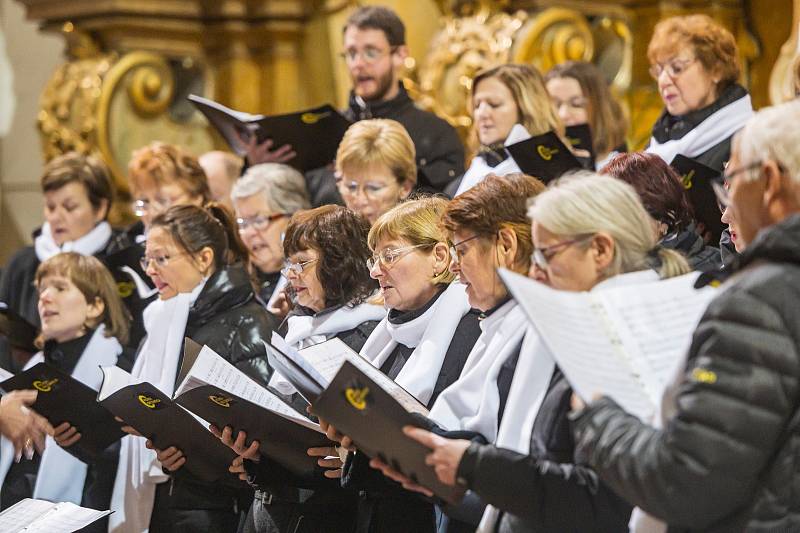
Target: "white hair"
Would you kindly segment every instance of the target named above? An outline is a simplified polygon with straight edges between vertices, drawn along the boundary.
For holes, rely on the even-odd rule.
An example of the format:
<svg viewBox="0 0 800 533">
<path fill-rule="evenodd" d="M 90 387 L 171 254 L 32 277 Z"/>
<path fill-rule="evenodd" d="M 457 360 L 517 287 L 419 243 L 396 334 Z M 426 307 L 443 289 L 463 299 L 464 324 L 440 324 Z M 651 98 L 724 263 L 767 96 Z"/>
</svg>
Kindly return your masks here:
<svg viewBox="0 0 800 533">
<path fill-rule="evenodd" d="M 800 101 L 795 100 L 775 106 L 765 108 L 757 112 L 734 137 L 734 149 L 736 149 L 743 164 L 767 160 L 771 160 L 780 163 L 790 178 L 795 181 L 800 182 L 800 130 L 798 126 L 800 122 Z M 751 179 L 757 179 L 757 174 L 750 173 Z"/>
<path fill-rule="evenodd" d="M 651 262 L 649 255 L 657 247 L 657 241 L 651 225 L 651 219 L 641 202 L 640 198 L 632 186 L 614 177 L 586 171 L 579 171 L 557 180 L 546 190 L 533 198 L 528 213 L 529 218 L 554 234 L 568 238 L 587 236 L 600 232 L 610 235 L 615 244 L 614 258 L 605 273 L 609 277 L 619 274 L 647 269 Z M 658 255 L 661 262 L 660 275 L 666 278 L 690 271 L 685 259 L 676 251 L 658 248 Z"/>
<path fill-rule="evenodd" d="M 301 173 L 288 165 L 276 163 L 263 163 L 248 168 L 244 175 L 234 184 L 231 193 L 231 199 L 235 205 L 236 200 L 252 196 L 260 193 L 264 194 L 271 210 L 276 213 L 291 214 L 299 210 L 306 209 L 311 207 L 305 179 Z"/>
</svg>

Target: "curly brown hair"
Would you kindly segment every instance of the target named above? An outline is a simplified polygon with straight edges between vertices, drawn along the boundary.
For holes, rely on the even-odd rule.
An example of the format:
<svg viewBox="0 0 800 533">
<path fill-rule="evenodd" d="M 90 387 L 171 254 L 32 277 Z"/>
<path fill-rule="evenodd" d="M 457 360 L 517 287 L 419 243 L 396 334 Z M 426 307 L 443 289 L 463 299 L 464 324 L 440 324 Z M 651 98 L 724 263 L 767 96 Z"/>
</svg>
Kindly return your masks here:
<svg viewBox="0 0 800 533">
<path fill-rule="evenodd" d="M 378 285 L 370 276 L 366 261 L 372 255 L 367 243 L 370 224 L 364 217 L 344 207 L 336 205 L 327 205 L 312 209 L 295 213 L 290 220 L 285 232 L 283 246 L 286 257 L 304 250 L 313 249 L 319 254 L 317 273 L 318 279 L 325 293 L 325 307 L 341 305 L 353 306 L 362 303 L 373 294 Z"/>
<path fill-rule="evenodd" d="M 442 226 L 451 234 L 458 230 L 468 229 L 479 235 L 490 236 L 505 228 L 511 229 L 517 235 L 518 247 L 515 263 L 528 268 L 533 250 L 531 231 L 531 222 L 527 216 L 527 208 L 529 199 L 544 191 L 546 186 L 538 179 L 521 173 L 513 173 L 501 177 L 493 174 L 488 175 L 482 182 L 451 200 L 442 218 Z"/>
<path fill-rule="evenodd" d="M 206 175 L 197 158 L 184 148 L 157 141 L 135 151 L 128 166 L 128 172 L 131 188 L 134 192 L 140 189 L 150 180 L 158 187 L 171 182 L 177 182 L 185 192 L 194 197 L 202 198 L 203 204 L 211 201 L 211 194 Z"/>
</svg>

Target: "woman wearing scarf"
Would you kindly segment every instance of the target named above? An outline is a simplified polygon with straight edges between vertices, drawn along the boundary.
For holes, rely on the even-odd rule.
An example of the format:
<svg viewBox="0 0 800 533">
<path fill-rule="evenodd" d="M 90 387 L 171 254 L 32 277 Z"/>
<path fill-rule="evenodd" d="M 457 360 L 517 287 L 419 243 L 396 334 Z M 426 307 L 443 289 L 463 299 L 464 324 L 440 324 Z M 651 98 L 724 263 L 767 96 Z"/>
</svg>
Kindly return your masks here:
<svg viewBox="0 0 800 533">
<path fill-rule="evenodd" d="M 88 256 L 95 256 L 105 262 L 108 256 L 116 251 L 115 238 L 117 234 L 107 221 L 114 194 L 112 181 L 106 165 L 100 159 L 71 152 L 53 159 L 45 166 L 41 180 L 41 187 L 44 197 L 44 223 L 34 238 L 34 244 L 24 248 L 14 254 L 4 269 L 0 281 L 0 300 L 20 316 L 35 326 L 41 325 L 37 309 L 38 297 L 34 282 L 37 269 L 41 263 L 62 252 L 74 252 Z M 132 313 L 140 304 L 138 294 L 125 294 L 124 302 L 130 310 L 134 320 L 133 329 L 141 325 L 141 318 Z M 0 363 L 13 371 L 21 367 L 24 361 L 12 361 L 4 354 Z M 140 339 L 132 338 L 131 346 Z"/>
<path fill-rule="evenodd" d="M 103 383 L 100 367 L 116 365 L 123 351 L 122 345 L 127 340 L 128 318 L 112 277 L 98 259 L 73 252 L 66 252 L 52 257 L 39 265 L 35 278 L 35 288 L 38 292 L 38 308 L 43 330 L 37 342 L 44 349 L 32 357 L 25 368 L 44 362 L 66 373 L 95 390 Z M 4 510 L 25 498 L 36 498 L 59 502 L 65 501 L 99 510 L 108 509 L 119 453 L 119 444 L 115 443 L 95 457 L 81 454 L 77 457 L 65 451 L 81 439 L 80 430 L 65 422 L 55 428 L 54 438 L 48 437 L 43 453 L 34 455 L 30 461 L 13 462 L 14 450 L 11 442 L 3 438 L 0 447 L 0 505 Z M 104 531 L 108 521 L 104 520 L 92 525 L 90 531 Z"/>
<path fill-rule="evenodd" d="M 175 206 L 156 216 L 150 224 L 143 265 L 159 292 L 159 298 L 147 307 L 144 318 L 147 335 L 139 352 L 132 373 L 135 379 L 152 384 L 169 397 L 173 394 L 186 335 L 201 344 L 206 344 L 254 379 L 265 384 L 271 376 L 261 339 L 270 337 L 275 320 L 256 302 L 247 271 L 239 262 L 246 254 L 236 234 L 230 214 L 223 208 L 213 204 L 206 209 L 190 205 Z M 150 442 L 132 435 L 124 437 L 111 505 L 110 532 L 234 532 L 238 527 L 240 503 L 248 504 L 252 494 L 231 477 L 230 483 L 205 484 L 180 467 L 192 459 L 174 447 L 164 450 L 153 450 Z"/>
<path fill-rule="evenodd" d="M 552 130 L 563 137 L 564 128 L 554 109 L 540 72 L 530 65 L 514 64 L 505 64 L 479 73 L 474 77 L 472 86 L 473 142 L 477 140 L 479 147 L 469 167 L 463 176 L 448 186 L 448 192 L 458 196 L 485 178 L 488 174 L 501 175 L 520 172 L 519 167 L 503 147 Z"/>
<path fill-rule="evenodd" d="M 369 244 L 374 256 L 369 260 L 372 277 L 378 280 L 388 314 L 375 329 L 360 353 L 424 404 L 430 407 L 442 391 L 457 379 L 480 332 L 477 312 L 471 309 L 463 285 L 454 282 L 455 276 L 448 268 L 451 259 L 446 235 L 440 225 L 440 220 L 447 207 L 447 201 L 441 198 L 428 197 L 406 202 L 383 215 L 370 229 Z M 369 458 L 357 451 L 348 455 L 343 472 L 343 487 L 359 491 L 357 531 L 418 531 L 435 531 L 436 523 L 433 505 L 404 490 L 397 484 L 387 480 L 368 466 Z"/>
<path fill-rule="evenodd" d="M 286 264 L 283 271 L 294 297 L 294 308 L 288 315 L 281 330 L 287 343 L 300 349 L 334 338 L 339 339 L 355 351 L 359 351 L 386 312 L 383 306 L 366 301 L 375 294 L 376 284 L 370 277 L 367 262 L 371 255 L 367 243 L 369 224 L 365 218 L 344 207 L 329 205 L 293 214 L 287 227 L 283 244 Z M 260 443 L 247 441 L 246 432 L 232 433 L 228 426 L 219 435 L 223 441 L 241 455 L 230 468 L 257 490 L 244 528 L 245 532 L 314 532 L 349 533 L 353 531 L 356 509 L 355 493 L 340 488 L 339 476 L 342 463 L 332 441 L 329 446 L 308 449 L 309 460 L 321 467 L 311 476 L 299 476 L 257 452 Z M 271 387 L 288 396 L 296 392 L 287 381 L 276 374 L 270 382 Z M 305 402 L 295 395 L 297 410 L 305 410 Z"/>
<path fill-rule="evenodd" d="M 520 358 L 517 371 L 530 367 L 537 369 L 532 379 L 514 380 L 508 398 L 507 413 L 500 426 L 496 441 L 491 445 L 439 437 L 423 430 L 410 430 L 409 435 L 432 448 L 431 463 L 442 481 L 474 492 L 489 504 L 478 528 L 478 532 L 589 531 L 606 533 L 627 531 L 631 507 L 603 484 L 592 470 L 574 463 L 573 454 L 575 446 L 568 418 L 572 389 L 541 343 L 531 353 L 539 361 Z M 609 287 L 648 283 L 689 272 L 689 267 L 679 252 L 658 246 L 646 212 L 632 187 L 612 177 L 586 173 L 561 180 L 534 199 L 529 214 L 533 221 L 534 263 L 531 273 L 536 279 L 556 289 L 574 291 L 602 290 Z M 658 273 L 654 269 L 654 256 L 658 257 Z"/>
</svg>

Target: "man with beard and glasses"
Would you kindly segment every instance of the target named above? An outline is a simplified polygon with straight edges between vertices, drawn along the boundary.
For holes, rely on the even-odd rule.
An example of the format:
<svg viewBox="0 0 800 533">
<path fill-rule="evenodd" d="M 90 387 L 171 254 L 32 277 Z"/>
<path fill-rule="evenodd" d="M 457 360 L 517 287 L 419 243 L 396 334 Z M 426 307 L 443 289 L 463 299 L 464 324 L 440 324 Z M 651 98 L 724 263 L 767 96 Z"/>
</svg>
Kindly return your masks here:
<svg viewBox="0 0 800 533">
<path fill-rule="evenodd" d="M 378 118 L 394 119 L 405 127 L 415 145 L 418 174 L 417 188 L 436 192 L 443 191 L 447 185 L 464 172 L 464 149 L 454 128 L 442 119 L 417 107 L 407 93 L 400 79 L 400 73 L 408 54 L 405 38 L 405 26 L 396 13 L 386 7 L 370 6 L 358 9 L 350 16 L 343 29 L 344 50 L 341 55 L 348 68 L 352 83 L 348 107 L 343 114 L 351 121 Z M 332 168 L 326 167 L 308 171 L 305 175 L 313 206 L 329 203 L 343 203 L 337 191 Z M 254 142 L 249 146 L 247 160 L 250 165 L 267 162 L 289 162 L 295 155 L 290 145 L 273 148 L 271 139 L 257 146 Z"/>
</svg>

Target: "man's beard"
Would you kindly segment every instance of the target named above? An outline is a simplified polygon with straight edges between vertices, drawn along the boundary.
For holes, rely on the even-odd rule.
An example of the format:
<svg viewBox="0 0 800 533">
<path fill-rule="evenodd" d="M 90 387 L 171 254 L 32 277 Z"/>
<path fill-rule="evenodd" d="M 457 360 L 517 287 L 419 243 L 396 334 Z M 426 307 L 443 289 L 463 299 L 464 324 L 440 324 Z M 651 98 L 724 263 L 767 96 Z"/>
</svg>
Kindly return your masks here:
<svg viewBox="0 0 800 533">
<path fill-rule="evenodd" d="M 374 78 L 378 86 L 376 91 L 374 93 L 366 95 L 360 95 L 365 102 L 376 102 L 384 100 L 385 96 L 391 91 L 394 85 L 393 73 L 390 69 L 384 76 Z"/>
</svg>

